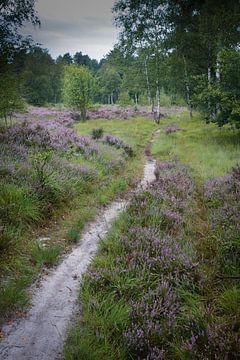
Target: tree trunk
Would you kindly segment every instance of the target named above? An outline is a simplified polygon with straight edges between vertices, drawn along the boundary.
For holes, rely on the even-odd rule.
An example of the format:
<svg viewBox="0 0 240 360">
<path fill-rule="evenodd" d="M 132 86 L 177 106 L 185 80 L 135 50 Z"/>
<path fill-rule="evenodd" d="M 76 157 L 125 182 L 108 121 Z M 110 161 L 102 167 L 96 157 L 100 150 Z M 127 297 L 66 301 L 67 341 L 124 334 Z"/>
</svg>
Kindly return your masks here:
<svg viewBox="0 0 240 360">
<path fill-rule="evenodd" d="M 84 109 L 81 109 L 81 118 L 84 122 L 86 120 L 87 114 L 86 108 L 82 108 Z"/>
<path fill-rule="evenodd" d="M 219 53 L 217 54 L 216 63 L 216 69 L 215 73 L 216 79 L 217 84 L 219 85 L 221 80 L 220 68 L 220 64 Z M 220 112 L 220 104 L 221 103 L 217 102 L 216 107 L 216 117 Z"/>
<path fill-rule="evenodd" d="M 186 94 L 186 98 L 187 104 L 189 111 L 190 118 L 191 120 L 193 116 L 192 113 L 192 108 L 191 101 L 190 90 L 189 79 L 187 70 L 187 66 L 185 57 L 183 55 L 184 66 L 185 80 Z"/>
<path fill-rule="evenodd" d="M 138 97 L 136 93 L 134 95 L 134 100 L 136 107 L 138 104 Z"/>
<path fill-rule="evenodd" d="M 147 65 L 147 58 L 145 58 L 144 63 L 145 74 L 146 78 L 147 88 L 149 103 L 149 105 L 151 106 L 151 110 L 153 114 L 154 112 L 154 102 L 153 98 L 151 94 L 150 85 L 148 70 Z"/>
<path fill-rule="evenodd" d="M 161 116 L 160 111 L 160 86 L 158 81 L 157 84 L 157 90 L 156 94 L 157 102 L 157 107 L 156 118 L 155 120 L 158 125 L 160 122 L 160 114 Z"/>
</svg>

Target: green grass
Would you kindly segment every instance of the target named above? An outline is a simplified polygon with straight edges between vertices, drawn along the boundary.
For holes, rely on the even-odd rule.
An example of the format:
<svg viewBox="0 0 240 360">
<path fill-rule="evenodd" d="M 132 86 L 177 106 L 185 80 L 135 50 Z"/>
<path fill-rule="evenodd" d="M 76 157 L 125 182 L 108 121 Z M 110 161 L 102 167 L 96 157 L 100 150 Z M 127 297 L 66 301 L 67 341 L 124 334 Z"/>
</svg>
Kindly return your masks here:
<svg viewBox="0 0 240 360">
<path fill-rule="evenodd" d="M 43 244 L 37 243 L 34 247 L 32 251 L 32 258 L 34 262 L 40 266 L 44 265 L 48 267 L 56 264 L 58 260 L 59 254 L 60 256 L 61 251 L 60 247 L 56 246 L 46 246 L 46 248 Z"/>
<path fill-rule="evenodd" d="M 219 129 L 215 124 L 206 124 L 199 114 L 195 114 L 192 120 L 187 113 L 173 115 L 170 119 L 164 119 L 162 123 L 162 130 L 154 142 L 152 150 L 154 157 L 160 160 L 166 160 L 175 155 L 184 163 L 188 163 L 203 180 L 212 177 L 225 175 L 238 162 L 240 162 L 240 135 L 239 131 L 233 130 L 228 126 Z M 172 134 L 166 135 L 163 128 L 170 123 L 175 123 L 183 130 Z"/>
<path fill-rule="evenodd" d="M 151 119 L 137 118 L 132 119 L 121 120 L 117 119 L 107 120 L 106 119 L 90 120 L 86 122 L 82 123 L 78 123 L 75 128 L 79 133 L 84 134 L 91 135 L 93 129 L 98 128 L 103 128 L 103 134 L 110 133 L 119 137 L 131 145 L 136 149 L 143 149 L 149 139 L 149 134 L 153 132 L 158 127 Z"/>
<path fill-rule="evenodd" d="M 78 195 L 71 197 L 71 201 L 63 202 L 59 208 L 55 210 L 52 219 L 39 222 L 39 210 L 34 201 L 34 195 L 29 201 L 26 189 L 4 192 L 8 194 L 0 202 L 2 215 L 6 217 L 5 209 L 10 201 L 9 196 L 14 196 L 21 199 L 21 207 L 16 208 L 14 213 L 19 225 L 26 223 L 25 232 L 10 225 L 4 231 L 4 235 L 0 233 L 2 241 L 2 247 L 0 257 L 0 274 L 1 278 L 0 289 L 0 318 L 6 316 L 18 308 L 23 308 L 28 302 L 27 286 L 32 283 L 43 266 L 51 266 L 57 263 L 60 255 L 65 250 L 69 251 L 72 245 L 80 238 L 80 234 L 87 222 L 97 214 L 99 206 L 108 204 L 117 196 L 122 196 L 135 184 L 142 174 L 144 159 L 144 149 L 156 127 L 155 123 L 148 119 L 135 119 L 125 120 L 92 120 L 75 125 L 79 134 L 91 134 L 93 128 L 103 128 L 105 133 L 113 133 L 133 145 L 136 155 L 135 157 L 126 159 L 121 167 L 111 171 L 106 171 L 104 164 L 95 160 L 91 161 L 78 157 L 70 158 L 72 162 L 90 167 L 98 172 L 97 176 L 90 179 L 85 179 L 80 183 Z M 118 160 L 123 151 L 100 144 L 103 151 L 103 157 L 105 161 L 112 160 Z M 46 248 L 36 245 L 36 240 L 40 237 L 51 237 Z M 11 221 L 12 217 L 8 215 L 7 220 Z"/>
</svg>

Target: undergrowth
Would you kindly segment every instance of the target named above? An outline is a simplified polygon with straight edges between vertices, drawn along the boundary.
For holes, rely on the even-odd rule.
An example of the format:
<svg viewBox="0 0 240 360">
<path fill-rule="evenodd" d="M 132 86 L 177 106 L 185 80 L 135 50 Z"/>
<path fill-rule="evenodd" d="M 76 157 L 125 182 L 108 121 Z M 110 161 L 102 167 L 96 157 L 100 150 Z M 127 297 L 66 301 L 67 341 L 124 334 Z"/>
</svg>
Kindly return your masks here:
<svg viewBox="0 0 240 360">
<path fill-rule="evenodd" d="M 161 133 L 154 143 L 153 150 L 155 156 L 161 160 L 156 169 L 156 181 L 145 191 L 137 195 L 127 210 L 115 223 L 110 234 L 101 244 L 99 252 L 84 279 L 79 298 L 82 311 L 69 335 L 64 354 L 66 360 L 79 359 L 212 359 L 237 359 L 239 352 L 240 313 L 239 262 L 240 241 L 239 236 L 239 219 L 240 171 L 236 163 L 239 153 L 239 145 L 236 134 L 230 129 L 220 130 L 211 126 L 205 130 L 205 125 L 198 119 L 188 121 L 184 116 L 173 119 L 175 124 L 166 126 L 168 120 L 164 120 L 165 134 Z M 182 166 L 177 157 L 191 165 Z M 208 180 L 214 174 L 214 179 Z"/>
<path fill-rule="evenodd" d="M 27 302 L 22 300 L 22 293 L 27 298 L 25 291 L 27 285 L 31 283 L 43 266 L 52 266 L 57 262 L 61 253 L 79 240 L 79 235 L 87 221 L 95 215 L 99 205 L 107 205 L 116 195 L 124 193 L 136 181 L 142 170 L 143 147 L 149 140 L 155 125 L 151 121 L 137 118 L 128 120 L 127 125 L 122 121 L 114 120 L 115 127 L 121 137 L 120 141 L 129 151 L 111 146 L 100 138 L 93 140 L 90 135 L 96 124 L 109 134 L 111 130 L 105 121 L 98 120 L 88 124 L 88 134 L 84 133 L 86 124 L 79 124 L 74 130 L 72 118 L 63 117 L 56 110 L 55 118 L 49 118 L 47 109 L 41 117 L 32 118 L 28 112 L 28 121 L 19 119 L 10 127 L 0 131 L 1 144 L 0 149 L 1 158 L 0 165 L 0 272 L 1 279 L 0 288 L 0 316 L 5 316 L 17 306 L 21 307 Z M 141 129 L 132 136 L 134 143 L 129 145 L 124 135 L 127 126 L 134 127 L 142 125 Z M 7 298 L 6 292 L 15 294 Z M 41 242 L 41 238 L 47 238 L 46 242 Z"/>
</svg>

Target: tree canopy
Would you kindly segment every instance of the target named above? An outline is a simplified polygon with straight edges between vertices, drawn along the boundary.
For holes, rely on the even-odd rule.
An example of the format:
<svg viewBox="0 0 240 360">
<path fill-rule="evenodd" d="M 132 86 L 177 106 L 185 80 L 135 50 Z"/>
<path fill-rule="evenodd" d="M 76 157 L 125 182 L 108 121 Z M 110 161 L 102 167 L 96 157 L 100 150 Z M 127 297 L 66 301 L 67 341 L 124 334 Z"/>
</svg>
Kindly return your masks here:
<svg viewBox="0 0 240 360">
<path fill-rule="evenodd" d="M 36 13 L 35 8 L 35 0 L 1 0 L 0 3 L 0 51 L 1 57 L 9 58 L 10 57 L 21 48 L 25 46 L 29 43 L 30 38 L 25 38 L 19 33 L 19 29 L 22 27 L 25 22 L 30 22 L 36 25 L 40 25 L 40 21 Z"/>
</svg>

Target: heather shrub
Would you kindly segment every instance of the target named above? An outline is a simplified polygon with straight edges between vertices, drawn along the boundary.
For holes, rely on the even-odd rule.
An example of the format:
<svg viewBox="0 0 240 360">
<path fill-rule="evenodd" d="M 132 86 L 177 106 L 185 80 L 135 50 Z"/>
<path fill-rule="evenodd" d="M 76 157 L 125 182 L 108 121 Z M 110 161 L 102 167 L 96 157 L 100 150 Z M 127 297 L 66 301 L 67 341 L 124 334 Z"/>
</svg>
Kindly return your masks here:
<svg viewBox="0 0 240 360">
<path fill-rule="evenodd" d="M 67 160 L 63 161 L 56 157 L 50 152 L 45 153 L 39 153 L 32 156 L 33 177 L 32 175 L 33 182 L 33 186 L 46 211 L 50 213 L 56 208 L 71 200 L 75 196 L 82 191 L 84 182 L 91 181 L 91 172 L 87 168 L 71 164 Z"/>
<path fill-rule="evenodd" d="M 0 137 L 0 180 L 3 185 L 0 193 L 1 247 L 6 248 L 24 231 L 28 225 L 39 222 L 53 214 L 55 210 L 71 201 L 82 192 L 90 192 L 92 184 L 98 177 L 98 169 L 93 169 L 73 162 L 85 159 L 87 163 L 95 160 L 100 162 L 101 156 L 98 145 L 94 140 L 86 136 L 78 136 L 74 130 L 68 127 L 73 123 L 63 113 L 58 120 L 50 120 L 51 116 L 56 116 L 55 111 L 44 111 L 44 109 L 32 109 L 31 112 L 36 111 L 37 119 L 30 122 L 22 121 L 0 131 Z M 16 237 L 9 230 L 11 226 L 14 230 Z"/>
<path fill-rule="evenodd" d="M 181 131 L 181 129 L 178 125 L 173 123 L 174 124 L 170 124 L 164 128 L 164 130 L 167 135 L 178 132 L 179 131 Z"/>
<path fill-rule="evenodd" d="M 236 166 L 230 174 L 223 177 L 212 179 L 205 184 L 205 195 L 210 212 L 210 222 L 213 236 L 217 238 L 217 251 L 219 271 L 231 274 L 238 274 L 238 270 L 240 267 L 240 243 L 239 239 L 240 221 L 239 222 L 240 206 L 239 200 L 240 194 L 240 167 Z"/>
<path fill-rule="evenodd" d="M 116 147 L 118 149 L 123 149 L 128 156 L 132 157 L 134 154 L 134 152 L 131 146 L 123 142 L 119 137 L 109 134 L 108 134 L 103 138 L 103 142 L 108 144 L 108 145 Z"/>
<path fill-rule="evenodd" d="M 80 332 L 75 340 L 76 349 L 81 352 L 84 346 L 84 355 L 90 350 L 89 344 L 95 343 L 94 355 L 107 349 L 107 344 L 115 343 L 114 352 L 116 356 L 121 352 L 121 358 L 146 359 L 237 359 L 239 342 L 235 328 L 237 328 L 239 293 L 238 287 L 228 287 L 222 291 L 218 291 L 219 299 L 213 302 L 209 293 L 209 284 L 205 272 L 205 260 L 199 255 L 191 238 L 194 234 L 191 225 L 195 215 L 196 191 L 190 169 L 175 160 L 157 164 L 156 173 L 156 181 L 143 192 L 136 195 L 126 212 L 118 221 L 108 239 L 103 241 L 100 253 L 86 275 L 82 291 L 84 314 Z M 122 300 L 126 305 L 129 317 L 121 317 L 121 327 L 115 328 L 114 318 L 109 319 L 109 308 L 120 306 Z M 218 207 L 223 205 L 222 197 L 216 199 L 214 195 L 209 202 L 209 206 Z M 230 194 L 233 190 L 232 183 L 235 178 L 227 188 Z M 234 170 L 234 177 L 238 176 L 238 171 Z M 110 322 L 105 327 L 105 318 Z M 211 285 L 215 286 L 215 278 Z M 238 188 L 235 182 L 234 189 Z"/>
<path fill-rule="evenodd" d="M 119 106 L 102 106 L 98 109 L 92 109 L 88 111 L 88 117 L 91 119 L 121 119 L 128 120 L 128 119 L 136 117 L 153 118 L 153 115 L 148 107 L 140 107 L 136 108 L 132 106 L 125 106 L 126 104 L 123 107 Z"/>
<path fill-rule="evenodd" d="M 77 151 L 83 155 L 86 158 L 92 159 L 92 158 L 97 156 L 99 153 L 99 147 L 97 143 L 93 141 L 90 137 L 86 136 L 81 136 L 77 139 L 76 143 Z"/>
</svg>

